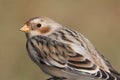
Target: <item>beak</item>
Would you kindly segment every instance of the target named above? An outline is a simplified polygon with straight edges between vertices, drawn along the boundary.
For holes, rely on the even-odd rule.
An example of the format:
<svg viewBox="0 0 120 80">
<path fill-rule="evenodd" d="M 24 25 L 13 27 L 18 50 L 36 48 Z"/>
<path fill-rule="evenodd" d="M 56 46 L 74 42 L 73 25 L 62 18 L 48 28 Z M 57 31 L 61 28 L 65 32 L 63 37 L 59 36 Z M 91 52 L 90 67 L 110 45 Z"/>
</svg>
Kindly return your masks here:
<svg viewBox="0 0 120 80">
<path fill-rule="evenodd" d="M 26 32 L 30 31 L 30 29 L 26 24 L 20 28 L 20 31 Z"/>
</svg>

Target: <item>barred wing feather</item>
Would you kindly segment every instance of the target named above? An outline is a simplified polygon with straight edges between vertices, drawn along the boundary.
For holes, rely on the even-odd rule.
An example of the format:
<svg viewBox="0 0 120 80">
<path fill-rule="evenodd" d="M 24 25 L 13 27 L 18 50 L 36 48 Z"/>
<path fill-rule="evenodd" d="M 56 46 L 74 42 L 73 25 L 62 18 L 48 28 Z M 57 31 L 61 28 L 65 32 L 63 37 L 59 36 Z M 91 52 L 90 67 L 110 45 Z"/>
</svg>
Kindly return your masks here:
<svg viewBox="0 0 120 80">
<path fill-rule="evenodd" d="M 50 38 L 43 36 L 35 36 L 33 37 L 29 39 L 28 39 L 27 43 L 27 47 L 29 54 L 30 55 L 32 59 L 36 64 L 43 63 L 47 65 L 52 66 L 68 71 L 76 74 L 77 75 L 86 75 L 91 77 L 95 77 L 99 79 L 114 80 L 118 80 L 120 79 L 116 79 L 114 75 L 110 74 L 110 73 L 103 70 L 93 62 L 84 56 L 74 51 L 69 45 L 53 40 Z M 34 53 L 29 51 L 30 50 L 28 49 L 33 49 Z M 31 45 L 31 48 L 30 47 Z M 35 53 L 37 54 L 34 54 Z"/>
</svg>

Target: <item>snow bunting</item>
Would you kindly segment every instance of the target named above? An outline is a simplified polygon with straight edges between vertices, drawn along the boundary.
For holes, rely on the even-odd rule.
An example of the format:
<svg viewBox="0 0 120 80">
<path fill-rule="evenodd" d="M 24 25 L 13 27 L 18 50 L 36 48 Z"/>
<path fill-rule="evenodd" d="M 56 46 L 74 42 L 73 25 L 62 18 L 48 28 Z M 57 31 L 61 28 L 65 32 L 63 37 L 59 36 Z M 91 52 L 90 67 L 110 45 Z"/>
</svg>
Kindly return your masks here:
<svg viewBox="0 0 120 80">
<path fill-rule="evenodd" d="M 53 77 L 48 80 L 120 80 L 120 74 L 112 68 L 111 64 L 104 58 L 102 54 L 100 54 L 86 37 L 85 37 L 80 33 L 76 31 L 63 26 L 49 18 L 41 17 L 36 17 L 27 21 L 24 25 L 20 30 L 24 32 L 25 32 L 27 39 L 26 47 L 29 55 L 32 60 L 40 67 L 42 71 L 51 76 Z"/>
</svg>

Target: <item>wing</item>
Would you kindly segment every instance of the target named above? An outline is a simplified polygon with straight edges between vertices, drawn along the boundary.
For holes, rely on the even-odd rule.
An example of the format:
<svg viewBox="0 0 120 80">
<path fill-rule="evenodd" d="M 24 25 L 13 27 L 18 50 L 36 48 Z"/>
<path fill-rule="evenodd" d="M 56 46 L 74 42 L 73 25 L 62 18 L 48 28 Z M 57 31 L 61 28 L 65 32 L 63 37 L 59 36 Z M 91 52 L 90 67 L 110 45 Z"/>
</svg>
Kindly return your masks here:
<svg viewBox="0 0 120 80">
<path fill-rule="evenodd" d="M 84 48 L 76 45 L 71 46 L 57 41 L 53 40 L 50 38 L 42 36 L 35 36 L 31 38 L 27 41 L 27 46 L 28 52 L 29 52 L 32 59 L 32 60 L 38 64 L 41 63 L 43 63 L 50 66 L 54 66 L 54 67 L 62 69 L 76 74 L 77 75 L 85 75 L 98 78 L 110 80 L 115 80 L 114 76 L 110 74 L 110 73 L 103 70 L 97 65 L 92 61 L 91 62 L 90 58 L 84 55 L 82 55 L 79 53 L 77 52 L 83 52 L 83 53 L 85 52 Z M 34 53 L 33 55 L 33 53 L 32 51 L 31 53 L 29 49 L 33 49 Z M 74 46 L 74 50 L 73 48 Z"/>
</svg>

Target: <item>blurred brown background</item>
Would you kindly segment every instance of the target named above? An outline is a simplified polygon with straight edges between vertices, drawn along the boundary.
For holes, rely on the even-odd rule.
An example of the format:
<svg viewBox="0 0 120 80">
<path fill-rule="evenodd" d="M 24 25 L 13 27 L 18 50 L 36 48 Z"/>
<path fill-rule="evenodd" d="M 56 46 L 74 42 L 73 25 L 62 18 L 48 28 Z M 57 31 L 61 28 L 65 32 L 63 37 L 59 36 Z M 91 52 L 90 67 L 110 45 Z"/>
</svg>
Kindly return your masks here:
<svg viewBox="0 0 120 80">
<path fill-rule="evenodd" d="M 20 26 L 22 26 L 27 19 L 37 16 L 44 16 L 49 17 L 62 24 L 65 26 L 71 27 L 79 31 L 85 35 L 95 46 L 99 51 L 103 53 L 112 64 L 116 70 L 120 71 L 120 0 L 32 0 L 0 0 L 0 37 L 1 35 L 0 42 L 0 80 L 44 80 L 49 77 L 47 76 L 42 72 L 40 70 L 29 58 L 27 54 L 25 46 L 26 40 L 24 33 L 20 32 L 19 30 Z"/>
</svg>

